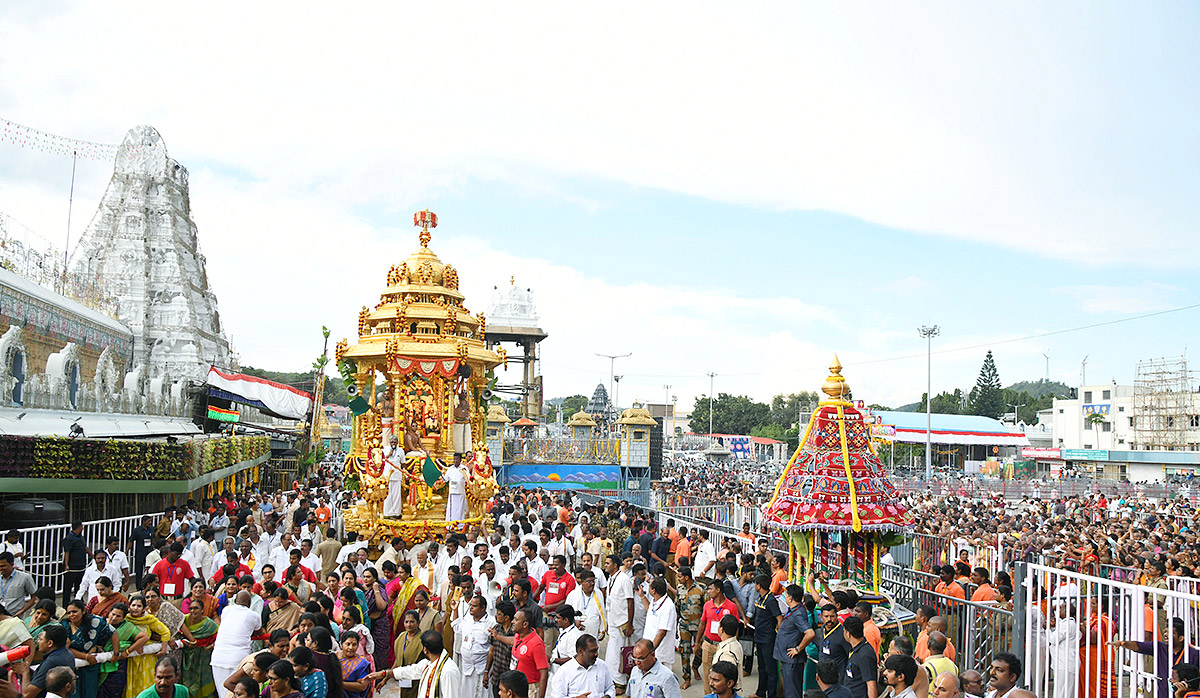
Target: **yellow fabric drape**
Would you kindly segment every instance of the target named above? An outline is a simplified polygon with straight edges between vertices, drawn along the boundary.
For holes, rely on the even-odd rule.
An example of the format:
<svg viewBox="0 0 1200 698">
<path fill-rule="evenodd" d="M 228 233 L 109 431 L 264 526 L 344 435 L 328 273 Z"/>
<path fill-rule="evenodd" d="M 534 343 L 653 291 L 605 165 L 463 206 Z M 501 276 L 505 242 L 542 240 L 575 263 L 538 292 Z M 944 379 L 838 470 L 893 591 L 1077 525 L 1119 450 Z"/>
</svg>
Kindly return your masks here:
<svg viewBox="0 0 1200 698">
<path fill-rule="evenodd" d="M 858 505 L 856 497 L 856 491 L 850 463 L 848 455 L 848 445 L 846 436 L 844 410 L 841 404 L 837 405 L 838 421 L 843 462 L 848 482 L 852 511 L 852 523 L 853 531 L 860 532 L 862 527 L 858 511 Z"/>
</svg>

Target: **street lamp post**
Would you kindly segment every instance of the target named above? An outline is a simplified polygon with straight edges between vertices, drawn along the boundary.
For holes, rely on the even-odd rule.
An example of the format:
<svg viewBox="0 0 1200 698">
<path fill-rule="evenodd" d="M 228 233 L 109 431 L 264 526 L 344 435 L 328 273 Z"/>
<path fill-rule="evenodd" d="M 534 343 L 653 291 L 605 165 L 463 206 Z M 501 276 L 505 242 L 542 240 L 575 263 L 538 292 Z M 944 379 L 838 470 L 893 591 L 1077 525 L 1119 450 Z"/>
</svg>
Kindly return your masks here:
<svg viewBox="0 0 1200 698">
<path fill-rule="evenodd" d="M 610 382 L 609 391 L 610 409 L 613 402 L 614 382 L 614 374 L 615 360 L 619 358 L 625 358 L 631 356 L 633 353 L 629 353 L 622 355 L 610 355 L 599 353 L 595 353 L 596 356 L 610 359 Z"/>
<path fill-rule="evenodd" d="M 926 407 L 927 419 L 926 442 L 925 460 L 926 482 L 932 481 L 931 421 L 931 338 L 938 336 L 940 332 L 938 325 L 932 326 L 921 326 L 918 331 L 922 337 L 927 339 L 927 394 Z"/>
<path fill-rule="evenodd" d="M 710 446 L 713 441 L 712 435 L 713 431 L 713 388 L 715 375 L 715 372 L 709 372 L 708 375 L 710 378 L 710 415 L 709 426 Z"/>
<path fill-rule="evenodd" d="M 620 417 L 620 412 L 618 399 L 619 393 L 619 383 L 623 376 L 621 375 L 614 376 L 615 385 L 613 399 L 613 414 Z"/>
</svg>

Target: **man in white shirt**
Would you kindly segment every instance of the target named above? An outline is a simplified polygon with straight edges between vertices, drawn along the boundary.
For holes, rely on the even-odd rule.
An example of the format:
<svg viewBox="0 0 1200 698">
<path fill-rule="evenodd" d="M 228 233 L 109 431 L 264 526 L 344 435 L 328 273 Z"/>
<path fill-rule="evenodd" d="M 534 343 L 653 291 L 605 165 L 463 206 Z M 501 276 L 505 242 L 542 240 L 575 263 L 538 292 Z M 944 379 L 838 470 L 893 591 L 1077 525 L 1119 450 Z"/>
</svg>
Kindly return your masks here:
<svg viewBox="0 0 1200 698">
<path fill-rule="evenodd" d="M 132 575 L 128 558 L 124 552 L 120 550 L 120 539 L 115 536 L 108 536 L 106 543 L 106 549 L 109 561 L 108 566 L 114 569 L 120 570 L 122 579 L 119 583 L 116 579 L 113 580 L 116 591 L 123 591 L 123 587 L 128 584 Z"/>
<path fill-rule="evenodd" d="M 280 545 L 272 550 L 271 555 L 271 563 L 280 579 L 283 579 L 283 572 L 287 569 L 290 564 L 290 552 L 294 547 L 291 532 L 283 532 L 280 536 Z"/>
<path fill-rule="evenodd" d="M 217 550 L 214 540 L 214 533 L 211 528 L 205 527 L 200 531 L 200 535 L 186 548 L 190 552 L 192 560 L 188 563 L 193 565 L 193 569 L 207 578 L 209 573 L 208 571 L 212 566 Z M 222 556 L 222 565 L 224 559 Z"/>
<path fill-rule="evenodd" d="M 591 698 L 615 698 L 616 692 L 611 671 L 606 663 L 598 662 L 599 645 L 595 637 L 584 633 L 576 641 L 576 652 L 573 659 L 560 667 L 549 684 L 546 698 L 576 698 L 581 695 Z"/>
<path fill-rule="evenodd" d="M 219 540 L 223 540 L 227 534 L 230 523 L 230 519 L 223 504 L 218 504 L 215 515 L 213 515 L 209 522 L 209 527 L 213 529 L 214 537 Z"/>
<path fill-rule="evenodd" d="M 436 695 L 440 698 L 462 698 L 463 673 L 444 649 L 444 641 L 441 633 L 433 630 L 420 634 L 424 655 L 420 661 L 410 665 L 377 671 L 367 677 L 373 680 L 385 682 L 393 678 L 402 681 L 410 681 L 419 680 L 417 695 L 423 697 Z M 375 684 L 378 689 L 383 684 Z"/>
<path fill-rule="evenodd" d="M 206 571 L 207 576 L 210 578 L 216 575 L 228 562 L 228 554 L 232 553 L 236 556 L 238 553 L 233 536 L 226 535 L 223 540 L 222 548 L 216 551 L 214 558 L 211 562 L 209 567 Z"/>
<path fill-rule="evenodd" d="M 18 530 L 14 529 L 7 533 L 3 542 L 0 546 L 0 552 L 8 552 L 13 554 L 15 565 L 15 569 L 19 570 L 23 569 L 24 549 L 21 540 L 21 535 Z"/>
<path fill-rule="evenodd" d="M 575 548 L 570 539 L 565 536 L 565 525 L 559 524 L 555 530 L 554 537 L 549 540 L 547 547 L 549 555 L 552 558 L 557 555 L 561 555 L 567 558 L 569 564 L 574 560 Z"/>
<path fill-rule="evenodd" d="M 418 548 L 416 554 L 416 562 L 412 567 L 413 576 L 428 589 L 438 589 L 437 585 L 439 580 L 436 568 L 430 563 L 428 551 L 422 548 Z"/>
<path fill-rule="evenodd" d="M 106 551 L 100 550 L 95 552 L 93 562 L 85 570 L 76 598 L 86 601 L 97 595 L 95 584 L 96 580 L 101 577 L 107 577 L 111 580 L 114 589 L 120 589 L 123 584 L 124 578 L 121 570 L 109 561 Z"/>
<path fill-rule="evenodd" d="M 501 593 L 501 578 L 497 574 L 494 561 L 489 558 L 483 561 L 478 582 L 479 592 L 485 599 L 487 603 L 487 614 L 494 618 L 496 605 Z"/>
<path fill-rule="evenodd" d="M 390 561 L 397 566 L 404 562 L 409 562 L 409 556 L 404 543 L 403 539 L 397 536 L 393 538 L 376 562 L 376 566 L 381 569 L 384 562 Z"/>
<path fill-rule="evenodd" d="M 670 666 L 674 661 L 677 644 L 677 633 L 678 619 L 675 605 L 668 595 L 666 582 L 663 577 L 654 577 L 649 586 L 650 592 L 645 624 L 642 638 L 652 641 L 659 661 Z M 644 595 L 639 601 L 645 600 Z"/>
<path fill-rule="evenodd" d="M 486 614 L 487 604 L 480 596 L 472 596 L 469 605 L 469 613 L 456 618 L 450 623 L 460 644 L 459 659 L 462 675 L 461 694 L 462 698 L 484 698 L 484 690 L 483 682 L 490 646 L 490 630 L 496 623 Z"/>
<path fill-rule="evenodd" d="M 572 660 L 576 652 L 576 641 L 583 634 L 576 624 L 576 614 L 573 608 L 565 604 L 551 613 L 550 617 L 557 627 L 558 632 L 550 653 L 550 675 L 552 679 L 561 666 Z"/>
<path fill-rule="evenodd" d="M 301 559 L 300 564 L 310 570 L 320 579 L 322 574 L 322 563 L 320 557 L 313 552 L 313 543 L 311 539 L 305 538 L 301 544 Z"/>
<path fill-rule="evenodd" d="M 260 559 L 267 559 L 273 554 L 275 549 L 281 546 L 281 533 L 277 528 L 276 524 L 273 518 L 268 518 L 263 525 L 263 531 L 260 538 L 266 541 L 266 551 L 268 558 L 264 558 L 260 555 Z"/>
<path fill-rule="evenodd" d="M 525 556 L 524 561 L 526 565 L 527 572 L 529 577 L 539 582 L 549 570 L 549 566 L 538 556 L 538 543 L 531 541 L 524 541 L 522 549 Z"/>
<path fill-rule="evenodd" d="M 705 585 L 715 577 L 716 550 L 709 539 L 708 531 L 700 530 L 698 534 L 699 542 L 695 555 L 695 563 L 692 568 L 695 580 Z"/>
<path fill-rule="evenodd" d="M 594 557 L 591 553 L 584 552 L 580 557 L 580 561 L 581 569 L 592 573 L 595 577 L 595 585 L 597 589 L 602 591 L 607 589 L 607 577 L 601 569 L 593 565 Z"/>
<path fill-rule="evenodd" d="M 624 688 L 628 677 L 621 673 L 621 650 L 634 642 L 633 629 L 634 599 L 632 575 L 627 568 L 632 566 L 632 556 L 626 556 L 621 562 L 614 554 L 607 559 L 606 568 L 609 575 L 607 598 L 609 633 L 605 660 L 617 685 Z"/>
<path fill-rule="evenodd" d="M 455 536 L 451 536 L 446 542 L 445 549 L 438 558 L 437 563 L 437 575 L 439 579 L 444 580 L 448 577 L 448 568 L 451 566 L 457 566 L 461 567 L 462 560 L 466 552 L 460 548 L 458 540 Z"/>
<path fill-rule="evenodd" d="M 337 559 L 339 565 L 344 562 L 351 552 L 357 552 L 366 548 L 367 543 L 360 534 L 356 533 L 348 534 L 349 542 L 340 550 Z M 318 569 L 321 567 L 318 564 Z"/>
<path fill-rule="evenodd" d="M 214 681 L 222 685 L 237 669 L 242 660 L 251 653 L 252 635 L 262 627 L 261 614 L 251 610 L 251 592 L 242 590 L 237 593 L 234 603 L 227 606 L 221 614 L 218 632 L 213 647 L 211 659 L 211 668 Z"/>
<path fill-rule="evenodd" d="M 578 575 L 578 581 L 579 585 L 568 594 L 565 603 L 573 608 L 577 614 L 577 624 L 583 633 L 590 635 L 599 642 L 606 639 L 608 630 L 607 617 L 604 611 L 604 602 L 601 594 L 597 589 L 597 582 L 596 577 L 591 571 L 581 570 Z"/>
</svg>

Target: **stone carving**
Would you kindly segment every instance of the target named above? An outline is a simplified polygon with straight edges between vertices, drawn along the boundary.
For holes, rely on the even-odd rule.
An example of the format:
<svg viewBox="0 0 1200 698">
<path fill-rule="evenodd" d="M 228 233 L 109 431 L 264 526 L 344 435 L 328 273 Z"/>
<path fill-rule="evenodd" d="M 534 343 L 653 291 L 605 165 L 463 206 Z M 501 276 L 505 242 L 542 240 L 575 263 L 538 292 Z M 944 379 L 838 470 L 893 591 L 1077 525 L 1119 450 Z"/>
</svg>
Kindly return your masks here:
<svg viewBox="0 0 1200 698">
<path fill-rule="evenodd" d="M 116 158 L 114 174 L 97 210 L 82 239 L 73 262 L 75 270 L 99 275 L 109 282 L 118 302 L 118 319 L 132 330 L 134 342 L 132 366 L 145 366 L 144 378 L 166 378 L 166 384 L 186 378 L 202 379 L 209 365 L 235 369 L 233 354 L 220 326 L 215 296 L 208 286 L 203 257 L 197 247 L 197 228 L 190 216 L 187 169 L 169 157 L 161 135 L 150 126 L 137 126 L 127 133 Z"/>
<path fill-rule="evenodd" d="M 0 396 L 0 404 L 21 404 L 28 386 L 22 384 L 20 394 L 15 394 L 14 390 L 19 382 L 23 384 L 28 382 L 28 355 L 23 336 L 22 328 L 12 324 L 0 339 L 0 388 L 3 392 Z"/>
<path fill-rule="evenodd" d="M 501 326 L 522 327 L 537 327 L 538 319 L 536 308 L 533 301 L 531 289 L 516 287 L 514 279 L 508 288 L 494 287 L 490 306 L 486 314 L 491 323 Z"/>
</svg>

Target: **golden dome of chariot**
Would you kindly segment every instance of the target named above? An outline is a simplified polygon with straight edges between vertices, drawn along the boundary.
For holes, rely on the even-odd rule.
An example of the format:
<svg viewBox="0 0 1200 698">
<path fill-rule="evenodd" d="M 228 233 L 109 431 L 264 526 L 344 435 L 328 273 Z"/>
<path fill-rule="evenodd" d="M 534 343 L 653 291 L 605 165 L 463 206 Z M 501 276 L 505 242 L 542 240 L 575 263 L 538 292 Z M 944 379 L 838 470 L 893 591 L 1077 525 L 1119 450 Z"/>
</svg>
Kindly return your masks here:
<svg viewBox="0 0 1200 698">
<path fill-rule="evenodd" d="M 358 343 L 352 346 L 339 345 L 338 361 L 344 357 L 353 360 L 386 356 L 402 356 L 420 359 L 447 358 L 484 362 L 489 367 L 501 362 L 503 357 L 487 348 L 485 341 L 485 320 L 482 313 L 474 315 L 465 307 L 457 270 L 451 265 L 443 262 L 428 246 L 431 236 L 427 228 L 421 231 L 419 248 L 403 262 L 390 268 L 386 276 L 386 285 L 378 303 L 373 308 L 363 307 L 359 314 Z"/>
<path fill-rule="evenodd" d="M 624 410 L 616 423 L 620 425 L 633 425 L 652 426 L 657 424 L 648 410 L 636 404 L 635 406 Z"/>
</svg>

